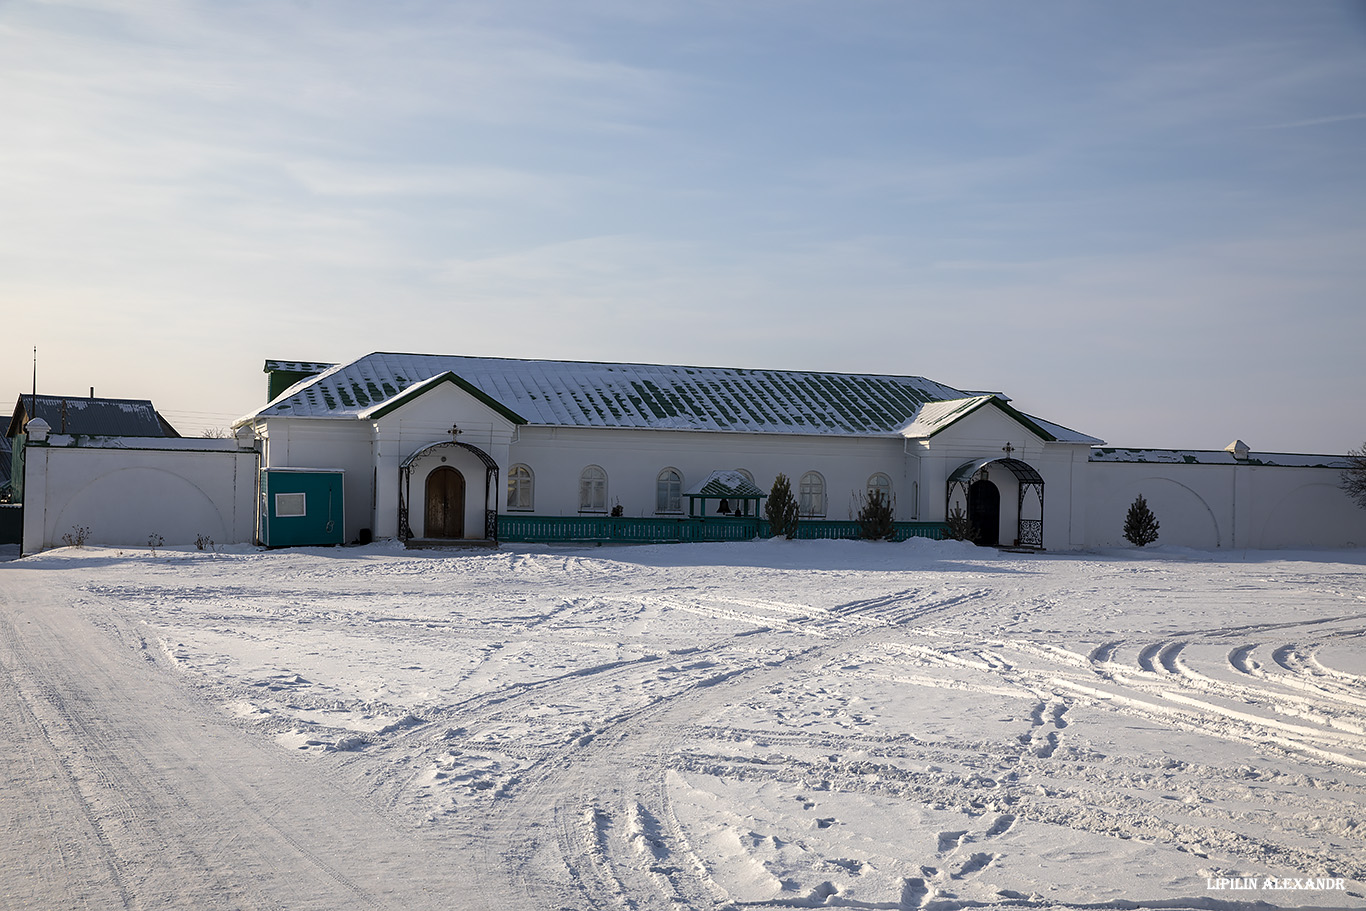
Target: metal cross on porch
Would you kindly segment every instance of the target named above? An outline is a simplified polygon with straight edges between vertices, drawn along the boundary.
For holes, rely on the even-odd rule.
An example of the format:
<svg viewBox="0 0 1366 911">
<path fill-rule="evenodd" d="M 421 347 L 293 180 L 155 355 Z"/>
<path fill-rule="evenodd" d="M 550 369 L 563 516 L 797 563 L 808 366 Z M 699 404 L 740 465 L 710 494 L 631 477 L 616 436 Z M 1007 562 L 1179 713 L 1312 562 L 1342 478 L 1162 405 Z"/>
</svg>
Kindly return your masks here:
<svg viewBox="0 0 1366 911">
<path fill-rule="evenodd" d="M 457 436 L 464 432 L 458 427 L 458 424 L 453 423 L 451 427 L 448 432 L 451 435 L 453 442 Z"/>
<path fill-rule="evenodd" d="M 1002 451 L 1006 453 L 1008 459 L 1012 454 L 1014 450 L 1013 445 L 1008 442 L 1003 448 L 1002 446 Z"/>
</svg>

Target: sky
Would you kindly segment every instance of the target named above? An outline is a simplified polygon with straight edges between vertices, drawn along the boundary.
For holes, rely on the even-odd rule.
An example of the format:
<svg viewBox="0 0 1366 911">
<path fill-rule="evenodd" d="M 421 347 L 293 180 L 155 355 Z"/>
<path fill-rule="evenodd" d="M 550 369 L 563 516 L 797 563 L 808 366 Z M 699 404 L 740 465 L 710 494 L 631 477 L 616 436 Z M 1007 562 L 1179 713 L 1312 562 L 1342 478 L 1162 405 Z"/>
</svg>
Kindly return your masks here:
<svg viewBox="0 0 1366 911">
<path fill-rule="evenodd" d="M 149 398 L 186 436 L 221 427 L 265 402 L 267 357 L 338 362 L 381 351 L 921 375 L 964 390 L 1004 391 L 1020 409 L 1120 445 L 1219 450 L 1238 437 L 1258 451 L 1341 453 L 1366 441 L 1366 1 L 1122 0 L 1107 2 L 944 0 L 555 0 L 406 2 L 0 1 L 0 295 L 5 351 L 0 379 L 15 399 L 37 380 L 40 393 Z"/>
</svg>

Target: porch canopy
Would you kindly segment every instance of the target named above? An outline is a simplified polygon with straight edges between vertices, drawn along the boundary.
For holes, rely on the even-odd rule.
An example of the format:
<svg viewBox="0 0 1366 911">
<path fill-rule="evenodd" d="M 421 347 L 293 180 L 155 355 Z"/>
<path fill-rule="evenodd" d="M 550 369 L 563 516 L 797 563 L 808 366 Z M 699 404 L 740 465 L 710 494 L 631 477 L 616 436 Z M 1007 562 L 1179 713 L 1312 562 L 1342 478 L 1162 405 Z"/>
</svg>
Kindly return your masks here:
<svg viewBox="0 0 1366 911">
<path fill-rule="evenodd" d="M 413 452 L 400 463 L 399 476 L 399 539 L 406 542 L 414 537 L 410 522 L 411 484 L 411 471 L 414 463 L 445 448 L 459 448 L 474 454 L 485 467 L 484 514 L 484 532 L 486 540 L 496 543 L 498 534 L 496 500 L 498 489 L 499 468 L 496 462 L 487 452 L 472 444 L 453 440 L 448 442 L 434 442 L 421 447 Z"/>
<path fill-rule="evenodd" d="M 988 479 L 989 467 L 999 466 L 1010 471 L 1018 480 L 1017 517 L 1017 546 L 1043 548 L 1043 520 L 1044 480 L 1037 470 L 1027 463 L 1015 458 L 982 458 L 966 462 L 949 476 L 947 485 L 946 514 L 957 490 L 961 490 L 964 502 L 968 501 L 969 488 L 977 481 Z M 1035 519 L 1025 519 L 1026 494 L 1031 491 L 1037 496 L 1039 518 Z"/>
<path fill-rule="evenodd" d="M 717 513 L 732 515 L 758 515 L 759 500 L 767 495 L 739 470 L 718 470 L 711 473 L 683 494 L 689 498 L 689 515 L 695 517 L 699 515 L 706 516 L 706 500 L 719 500 Z M 749 507 L 753 500 L 753 509 Z"/>
</svg>

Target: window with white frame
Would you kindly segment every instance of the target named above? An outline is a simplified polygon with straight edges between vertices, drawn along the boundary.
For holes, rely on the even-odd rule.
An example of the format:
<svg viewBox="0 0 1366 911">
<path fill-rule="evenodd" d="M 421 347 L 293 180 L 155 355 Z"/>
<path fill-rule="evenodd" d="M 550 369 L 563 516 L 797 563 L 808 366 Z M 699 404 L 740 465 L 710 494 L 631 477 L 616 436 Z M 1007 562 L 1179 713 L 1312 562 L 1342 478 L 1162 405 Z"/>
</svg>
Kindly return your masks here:
<svg viewBox="0 0 1366 911">
<path fill-rule="evenodd" d="M 507 505 L 508 510 L 530 510 L 534 508 L 534 475 L 528 466 L 524 464 L 518 464 L 511 467 L 508 474 Z"/>
<path fill-rule="evenodd" d="M 579 512 L 607 512 L 607 473 L 601 467 L 594 465 L 585 468 L 581 473 L 579 489 Z"/>
<path fill-rule="evenodd" d="M 892 501 L 892 483 L 890 477 L 884 473 L 878 472 L 869 477 L 867 484 L 867 490 L 868 500 L 872 500 L 875 494 L 879 494 L 882 502 L 889 505 Z"/>
<path fill-rule="evenodd" d="M 656 513 L 681 513 L 682 474 L 677 470 L 672 468 L 666 468 L 657 476 L 656 493 Z"/>
<path fill-rule="evenodd" d="M 823 476 L 817 472 L 811 471 L 802 476 L 799 483 L 799 515 L 809 517 L 822 517 L 826 515 L 825 491 L 825 482 Z"/>
</svg>

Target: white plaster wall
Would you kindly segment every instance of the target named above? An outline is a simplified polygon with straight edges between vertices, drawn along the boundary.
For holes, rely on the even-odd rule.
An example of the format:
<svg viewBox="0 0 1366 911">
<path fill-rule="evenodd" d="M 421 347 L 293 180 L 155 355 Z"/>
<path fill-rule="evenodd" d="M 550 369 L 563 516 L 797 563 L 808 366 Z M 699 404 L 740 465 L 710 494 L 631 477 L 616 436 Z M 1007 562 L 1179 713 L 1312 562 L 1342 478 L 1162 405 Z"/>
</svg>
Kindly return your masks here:
<svg viewBox="0 0 1366 911">
<path fill-rule="evenodd" d="M 923 521 L 944 521 L 951 507 L 947 500 L 947 479 L 964 463 L 985 458 L 1013 458 L 1028 463 L 1044 480 L 1043 524 L 1046 550 L 1071 550 L 1084 545 L 1084 522 L 1076 507 L 1079 475 L 1087 463 L 1088 445 L 1044 442 L 1009 416 L 993 407 L 983 407 L 927 440 L 914 441 L 909 445 L 920 454 L 919 466 Z M 1015 542 L 1019 512 L 1019 481 L 1005 467 L 989 467 L 988 473 L 1001 495 L 1001 519 L 998 538 L 1003 546 Z M 1036 518 L 1039 514 L 1036 500 L 1025 505 L 1026 518 Z M 1036 494 L 1026 491 L 1027 498 L 1034 498 Z M 1007 443 L 1012 451 L 1003 451 Z"/>
<path fill-rule="evenodd" d="M 360 421 L 328 421 L 276 418 L 269 421 L 262 433 L 263 467 L 287 467 L 343 470 L 345 542 L 356 541 L 362 527 L 371 527 L 374 475 L 372 446 L 367 424 Z"/>
<path fill-rule="evenodd" d="M 1206 549 L 1223 548 L 1349 547 L 1366 545 L 1366 512 L 1355 505 L 1338 486 L 1342 472 L 1326 468 L 1170 463 L 1129 463 L 1089 462 L 1086 489 L 1088 544 L 1094 546 L 1129 546 L 1123 538 L 1123 522 L 1129 506 L 1141 492 L 1160 523 L 1158 543 Z"/>
<path fill-rule="evenodd" d="M 26 487 L 24 545 L 25 553 L 63 545 L 63 536 L 87 527 L 89 544 L 147 546 L 150 535 L 159 535 L 166 545 L 193 544 L 198 536 L 207 536 L 219 545 L 254 541 L 257 453 L 228 447 L 207 451 L 34 445 L 26 449 L 26 474 L 32 485 Z"/>
<path fill-rule="evenodd" d="M 768 492 L 779 471 L 789 476 L 796 496 L 800 479 L 807 471 L 819 471 L 826 482 L 826 518 L 843 521 L 852 517 L 855 499 L 875 472 L 886 473 L 892 481 L 898 520 L 910 521 L 916 514 L 914 484 L 918 479 L 914 456 L 905 456 L 900 439 L 852 438 L 769 434 L 759 435 L 698 432 L 522 427 L 508 452 L 503 475 L 511 464 L 525 464 L 532 470 L 535 482 L 534 515 L 577 515 L 579 480 L 584 467 L 596 464 L 608 473 L 607 506 L 620 502 L 626 516 L 656 516 L 656 484 L 659 473 L 669 467 L 681 472 L 685 491 L 715 470 L 741 468 L 750 472 L 759 488 Z M 506 510 L 505 482 L 499 508 Z M 685 515 L 688 508 L 686 496 L 681 506 Z"/>
<path fill-rule="evenodd" d="M 487 469 L 481 458 L 460 447 L 445 446 L 428 451 L 432 445 L 454 441 L 475 446 L 489 455 L 499 465 L 499 474 L 488 501 L 495 510 L 501 510 L 505 501 L 508 446 L 518 429 L 512 422 L 454 383 L 441 383 L 398 409 L 370 423 L 376 443 L 376 465 L 384 464 L 375 475 L 381 485 L 391 484 L 395 493 L 376 496 L 374 523 L 377 534 L 388 536 L 397 533 L 397 492 L 399 464 L 419 453 L 410 464 L 410 525 L 415 536 L 424 536 L 426 480 L 431 471 L 445 464 L 460 471 L 465 481 L 464 537 L 472 541 L 484 538 Z M 388 450 L 398 455 L 394 462 L 381 458 Z M 450 431 L 456 425 L 460 432 L 453 437 Z"/>
</svg>

